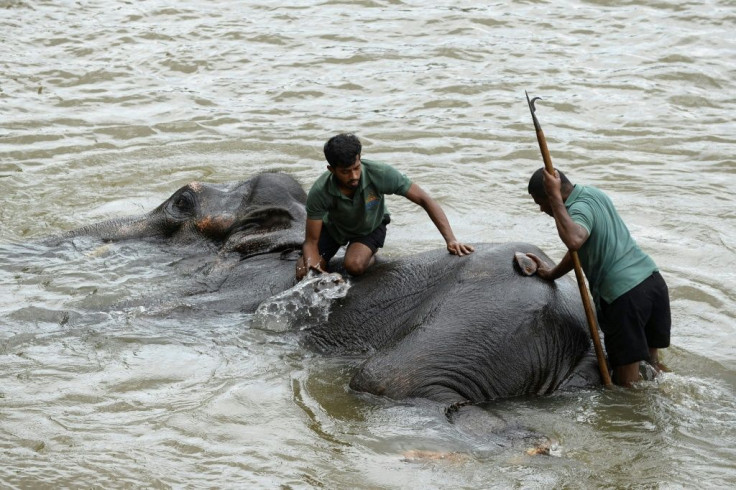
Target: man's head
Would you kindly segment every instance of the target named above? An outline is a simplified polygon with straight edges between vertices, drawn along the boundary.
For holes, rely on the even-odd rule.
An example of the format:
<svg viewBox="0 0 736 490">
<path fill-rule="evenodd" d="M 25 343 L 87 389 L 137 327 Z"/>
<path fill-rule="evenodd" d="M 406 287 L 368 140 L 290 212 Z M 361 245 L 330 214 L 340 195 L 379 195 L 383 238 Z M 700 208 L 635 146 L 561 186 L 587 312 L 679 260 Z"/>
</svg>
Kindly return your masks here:
<svg viewBox="0 0 736 490">
<path fill-rule="evenodd" d="M 356 158 L 360 156 L 362 148 L 361 142 L 354 134 L 348 133 L 342 133 L 330 138 L 324 145 L 324 155 L 330 166 L 334 168 L 339 167 L 348 167 L 353 166 L 356 162 Z"/>
<path fill-rule="evenodd" d="M 544 185 L 544 168 L 539 168 L 530 178 L 528 186 L 528 191 L 534 200 L 535 203 L 539 205 L 541 211 L 551 216 L 553 216 L 552 210 L 548 199 Z M 562 171 L 557 170 L 561 183 L 561 193 L 563 197 L 563 201 L 572 192 L 573 186 L 569 179 L 565 175 Z"/>
<path fill-rule="evenodd" d="M 325 157 L 328 162 L 328 169 L 338 181 L 338 185 L 343 188 L 349 190 L 354 190 L 358 188 L 361 175 L 361 169 L 360 156 L 362 148 L 360 141 L 354 134 L 347 133 L 343 133 L 332 137 L 325 143 L 324 148 Z"/>
</svg>

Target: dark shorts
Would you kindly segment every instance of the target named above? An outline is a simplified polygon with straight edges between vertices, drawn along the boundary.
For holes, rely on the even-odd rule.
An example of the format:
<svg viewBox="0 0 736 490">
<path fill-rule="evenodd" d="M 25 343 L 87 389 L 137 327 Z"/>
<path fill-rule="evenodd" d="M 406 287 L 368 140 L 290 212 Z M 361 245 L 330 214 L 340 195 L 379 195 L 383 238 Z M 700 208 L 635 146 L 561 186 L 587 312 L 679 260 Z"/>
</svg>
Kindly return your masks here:
<svg viewBox="0 0 736 490">
<path fill-rule="evenodd" d="M 375 255 L 378 249 L 384 246 L 387 228 L 387 224 L 390 222 L 390 218 L 387 214 L 381 224 L 369 234 L 364 236 L 350 239 L 348 245 L 355 243 L 361 243 L 369 247 Z M 323 225 L 318 244 L 319 255 L 327 262 L 335 255 L 341 246 L 329 233 Z"/>
<path fill-rule="evenodd" d="M 671 317 L 668 289 L 664 280 L 658 272 L 654 273 L 638 285 L 609 304 L 600 299 L 599 320 L 610 365 L 616 367 L 644 360 L 649 360 L 649 348 L 667 348 L 670 343 Z"/>
</svg>

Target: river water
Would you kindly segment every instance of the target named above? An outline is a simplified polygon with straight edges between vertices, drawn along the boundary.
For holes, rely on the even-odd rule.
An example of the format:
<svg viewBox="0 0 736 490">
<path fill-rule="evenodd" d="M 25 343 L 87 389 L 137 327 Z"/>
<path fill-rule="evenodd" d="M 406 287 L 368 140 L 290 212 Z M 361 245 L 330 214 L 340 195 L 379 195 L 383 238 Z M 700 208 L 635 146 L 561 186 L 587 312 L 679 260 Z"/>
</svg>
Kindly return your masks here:
<svg viewBox="0 0 736 490">
<path fill-rule="evenodd" d="M 202 0 L 121 2 L 0 0 L 0 486 L 7 488 L 113 487 L 236 488 L 634 488 L 733 487 L 736 483 L 736 272 L 736 122 L 736 5 L 731 1 L 605 1 L 513 2 L 385 0 L 289 2 Z M 558 441 L 553 456 L 530 456 L 518 445 L 498 448 L 481 435 L 459 430 L 432 404 L 396 402 L 351 392 L 346 385 L 359 359 L 328 358 L 304 352 L 292 335 L 250 328 L 251 316 L 241 314 L 188 317 L 186 307 L 159 316 L 139 307 L 112 311 L 109 306 L 170 287 L 168 271 L 177 258 L 128 242 L 90 254 L 71 247 L 50 255 L 29 241 L 103 219 L 149 211 L 188 181 L 241 181 L 263 170 L 288 172 L 307 188 L 325 167 L 320 146 L 336 132 L 353 131 L 364 140 L 364 156 L 394 164 L 441 202 L 460 240 L 472 242 L 529 240 L 558 260 L 564 252 L 551 219 L 540 213 L 526 193 L 526 181 L 541 161 L 523 91 L 542 97 L 537 110 L 555 164 L 576 182 L 598 186 L 609 193 L 642 248 L 653 256 L 670 287 L 673 317 L 672 345 L 662 356 L 673 372 L 629 390 L 594 390 L 494 403 L 488 409 Z M 394 257 L 443 246 L 441 238 L 421 209 L 398 197 L 388 200 L 394 215 L 383 256 Z"/>
</svg>

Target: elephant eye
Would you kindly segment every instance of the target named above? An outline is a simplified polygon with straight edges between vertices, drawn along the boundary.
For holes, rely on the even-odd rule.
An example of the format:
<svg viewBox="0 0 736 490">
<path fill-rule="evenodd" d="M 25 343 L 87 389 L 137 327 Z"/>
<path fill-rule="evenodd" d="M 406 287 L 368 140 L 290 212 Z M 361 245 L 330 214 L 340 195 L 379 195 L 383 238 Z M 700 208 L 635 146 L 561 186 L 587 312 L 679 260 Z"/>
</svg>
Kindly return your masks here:
<svg viewBox="0 0 736 490">
<path fill-rule="evenodd" d="M 174 199 L 173 204 L 173 209 L 179 213 L 185 214 L 189 214 L 194 211 L 195 206 L 195 202 L 193 196 L 188 192 L 183 192 Z"/>
<path fill-rule="evenodd" d="M 175 204 L 176 207 L 182 210 L 190 207 L 191 203 L 190 199 L 186 196 L 182 194 L 177 200 Z"/>
</svg>

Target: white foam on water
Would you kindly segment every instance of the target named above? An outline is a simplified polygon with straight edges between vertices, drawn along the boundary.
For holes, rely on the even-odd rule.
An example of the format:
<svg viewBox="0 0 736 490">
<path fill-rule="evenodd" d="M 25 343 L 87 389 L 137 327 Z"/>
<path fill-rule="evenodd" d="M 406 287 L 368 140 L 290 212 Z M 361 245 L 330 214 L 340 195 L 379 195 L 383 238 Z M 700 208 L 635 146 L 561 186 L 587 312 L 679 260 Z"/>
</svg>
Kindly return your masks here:
<svg viewBox="0 0 736 490">
<path fill-rule="evenodd" d="M 338 273 L 317 274 L 311 271 L 303 280 L 293 287 L 268 299 L 261 303 L 254 314 L 251 327 L 273 332 L 285 332 L 299 328 L 303 329 L 316 322 L 325 321 L 328 317 L 333 300 L 345 297 L 351 285 Z"/>
</svg>

